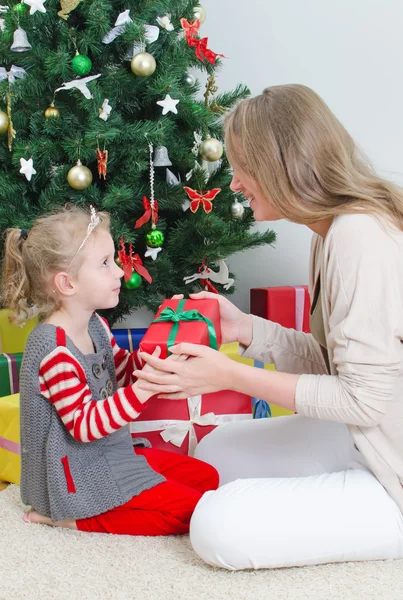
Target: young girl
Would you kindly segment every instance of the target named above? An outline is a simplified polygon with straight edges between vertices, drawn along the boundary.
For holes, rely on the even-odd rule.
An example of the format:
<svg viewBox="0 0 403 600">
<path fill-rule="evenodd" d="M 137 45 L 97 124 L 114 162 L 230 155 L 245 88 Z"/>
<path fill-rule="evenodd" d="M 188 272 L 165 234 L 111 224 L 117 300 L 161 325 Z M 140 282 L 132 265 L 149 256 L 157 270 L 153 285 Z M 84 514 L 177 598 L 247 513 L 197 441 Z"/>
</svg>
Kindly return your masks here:
<svg viewBox="0 0 403 600">
<path fill-rule="evenodd" d="M 115 307 L 118 302 L 123 272 L 114 261 L 114 243 L 109 232 L 109 215 L 91 210 L 91 215 L 79 208 L 71 208 L 37 219 L 31 231 L 10 228 L 7 233 L 4 264 L 3 293 L 5 303 L 14 313 L 14 321 L 22 323 L 34 307 L 41 320 L 28 339 L 20 375 L 21 407 L 21 496 L 24 503 L 33 507 L 23 517 L 24 521 L 66 527 L 83 531 L 136 535 L 168 535 L 188 532 L 191 514 L 203 493 L 218 486 L 218 475 L 213 467 L 193 458 L 150 448 L 134 448 L 127 424 L 139 416 L 152 394 L 138 389 L 133 370 L 141 368 L 136 352 L 131 353 L 119 348 L 106 322 L 94 310 Z"/>
</svg>

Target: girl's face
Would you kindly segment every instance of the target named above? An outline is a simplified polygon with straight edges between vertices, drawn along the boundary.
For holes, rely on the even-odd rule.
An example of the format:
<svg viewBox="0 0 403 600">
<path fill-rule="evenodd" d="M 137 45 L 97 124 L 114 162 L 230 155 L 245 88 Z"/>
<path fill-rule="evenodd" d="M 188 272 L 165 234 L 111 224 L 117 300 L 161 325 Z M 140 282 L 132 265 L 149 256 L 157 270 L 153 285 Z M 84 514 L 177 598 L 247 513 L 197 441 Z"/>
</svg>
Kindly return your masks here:
<svg viewBox="0 0 403 600">
<path fill-rule="evenodd" d="M 235 192 L 241 192 L 250 202 L 250 207 L 254 213 L 254 217 L 256 221 L 275 221 L 283 218 L 277 212 L 275 208 L 265 196 L 258 182 L 250 176 L 243 173 L 235 167 L 233 173 L 232 180 L 230 186 L 231 190 Z"/>
<path fill-rule="evenodd" d="M 115 250 L 113 241 L 111 236 L 107 231 L 100 229 L 95 231 L 89 238 L 83 249 L 84 259 L 82 264 L 78 272 L 75 283 L 76 291 L 76 298 L 82 305 L 85 310 L 94 311 L 100 309 L 113 308 L 118 304 L 123 270 L 115 263 Z"/>
</svg>

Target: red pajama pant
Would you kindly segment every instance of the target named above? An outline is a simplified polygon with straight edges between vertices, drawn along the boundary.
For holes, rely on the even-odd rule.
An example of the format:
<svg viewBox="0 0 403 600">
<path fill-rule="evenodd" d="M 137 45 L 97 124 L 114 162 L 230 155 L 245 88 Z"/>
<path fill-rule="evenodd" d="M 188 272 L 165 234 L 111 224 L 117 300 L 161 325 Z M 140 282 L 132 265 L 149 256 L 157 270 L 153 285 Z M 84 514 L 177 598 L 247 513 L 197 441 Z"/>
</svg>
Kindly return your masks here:
<svg viewBox="0 0 403 600">
<path fill-rule="evenodd" d="M 165 477 L 166 481 L 161 483 L 150 489 L 142 492 L 124 504 L 99 515 L 84 519 L 76 520 L 77 528 L 82 531 L 132 535 L 145 535 L 149 536 L 181 534 L 188 533 L 190 520 L 197 503 L 205 491 L 216 489 L 218 485 L 218 474 L 214 467 L 204 462 L 194 458 L 167 451 L 148 448 L 136 448 L 135 452 L 144 456 L 152 469 Z"/>
</svg>

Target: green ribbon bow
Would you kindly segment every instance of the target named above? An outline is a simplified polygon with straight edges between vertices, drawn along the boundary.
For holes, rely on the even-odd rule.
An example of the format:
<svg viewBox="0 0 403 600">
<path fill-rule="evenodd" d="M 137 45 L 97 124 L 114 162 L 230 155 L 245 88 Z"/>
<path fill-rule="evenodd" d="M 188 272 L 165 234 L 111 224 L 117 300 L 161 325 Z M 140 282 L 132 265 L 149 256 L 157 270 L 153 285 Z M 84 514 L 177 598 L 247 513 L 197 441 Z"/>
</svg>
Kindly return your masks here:
<svg viewBox="0 0 403 600">
<path fill-rule="evenodd" d="M 175 344 L 176 336 L 177 336 L 180 322 L 204 321 L 207 325 L 209 338 L 209 344 L 211 348 L 218 350 L 217 338 L 214 325 L 211 320 L 206 317 L 196 310 L 195 309 L 184 311 L 183 310 L 186 300 L 184 299 L 179 301 L 176 311 L 170 307 L 166 307 L 160 314 L 158 318 L 154 319 L 152 323 L 165 322 L 173 322 L 173 325 L 168 337 L 167 345 L 169 354 L 171 354 L 168 349 Z"/>
</svg>

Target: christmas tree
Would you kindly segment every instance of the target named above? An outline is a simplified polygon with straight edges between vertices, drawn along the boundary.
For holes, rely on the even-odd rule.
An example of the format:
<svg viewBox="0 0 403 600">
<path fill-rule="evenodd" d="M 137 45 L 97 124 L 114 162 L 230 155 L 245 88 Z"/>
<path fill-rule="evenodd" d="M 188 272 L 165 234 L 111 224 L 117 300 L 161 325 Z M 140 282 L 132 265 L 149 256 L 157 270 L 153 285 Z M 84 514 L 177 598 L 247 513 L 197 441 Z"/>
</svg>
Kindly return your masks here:
<svg viewBox="0 0 403 600">
<path fill-rule="evenodd" d="M 223 116 L 236 102 L 250 94 L 245 85 L 239 85 L 234 91 L 218 94 L 214 73 L 226 60 L 208 46 L 208 39 L 200 34 L 206 11 L 193 0 L 27 0 L 0 7 L 0 231 L 10 227 L 29 228 L 35 216 L 71 202 L 108 211 L 112 218 L 112 233 L 126 274 L 119 305 L 107 314 L 111 324 L 137 307 L 145 306 L 155 311 L 163 298 L 208 287 L 227 294 L 235 290 L 224 260 L 233 253 L 274 241 L 276 234 L 251 232 L 253 215 L 229 189 L 231 172 L 223 150 Z M 207 83 L 203 89 L 194 72 L 207 73 Z"/>
</svg>

